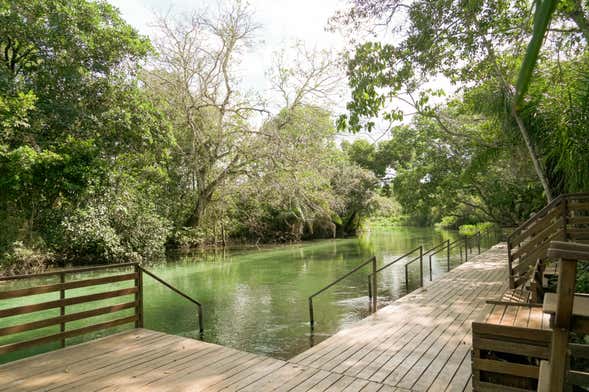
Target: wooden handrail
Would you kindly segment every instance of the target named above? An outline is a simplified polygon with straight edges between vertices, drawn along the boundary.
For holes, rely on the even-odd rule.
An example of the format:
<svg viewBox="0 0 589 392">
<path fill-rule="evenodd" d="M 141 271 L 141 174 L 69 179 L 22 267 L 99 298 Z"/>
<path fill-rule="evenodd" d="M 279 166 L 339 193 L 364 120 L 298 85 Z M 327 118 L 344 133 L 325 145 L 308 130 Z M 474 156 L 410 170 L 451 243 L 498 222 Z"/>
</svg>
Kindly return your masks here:
<svg viewBox="0 0 589 392">
<path fill-rule="evenodd" d="M 589 193 L 579 193 L 575 194 L 562 194 L 548 204 L 537 213 L 528 219 L 509 235 L 507 243 L 508 251 L 509 285 L 513 289 L 527 281 L 531 268 L 539 258 L 550 257 L 547 252 L 550 241 L 570 241 L 579 238 L 589 238 L 589 228 L 583 225 L 589 223 L 589 217 L 579 216 L 589 211 L 589 202 L 585 202 L 589 197 Z"/>
<path fill-rule="evenodd" d="M 97 266 L 85 267 L 73 269 L 66 269 L 47 272 L 31 274 L 17 275 L 8 275 L 0 276 L 0 281 L 17 280 L 28 279 L 40 277 L 51 276 L 57 276 L 63 274 L 68 274 L 85 272 L 126 267 L 138 265 L 139 263 L 131 262 L 127 263 L 109 264 Z"/>
<path fill-rule="evenodd" d="M 576 243 L 572 242 L 552 241 L 549 246 L 547 253 L 548 256 L 552 258 L 562 259 L 577 260 L 589 260 L 589 244 Z"/>
<path fill-rule="evenodd" d="M 117 326 L 132 323 L 137 327 L 143 327 L 143 274 L 146 274 L 184 298 L 197 305 L 199 329 L 201 337 L 203 333 L 203 317 L 202 304 L 154 274 L 135 263 L 122 263 L 107 265 L 55 271 L 37 274 L 9 276 L 0 276 L 0 281 L 20 280 L 50 276 L 59 276 L 59 283 L 4 291 L 0 291 L 0 300 L 14 299 L 42 294 L 59 293 L 59 299 L 49 300 L 45 299 L 40 302 L 0 309 L 0 320 L 21 315 L 53 309 L 59 309 L 59 316 L 53 316 L 19 324 L 7 325 L 1 321 L 0 337 L 4 337 L 53 326 L 59 326 L 59 333 L 47 334 L 28 340 L 12 342 L 8 344 L 0 345 L 0 354 L 7 353 L 55 341 L 60 341 L 63 348 L 68 338 Z M 134 310 L 132 315 L 100 323 L 96 323 L 73 330 L 66 330 L 66 324 L 74 321 L 83 320 L 101 315 L 114 314 L 126 310 Z M 70 274 L 112 269 L 131 267 L 135 267 L 133 272 L 121 271 L 121 273 L 98 277 L 66 281 L 65 277 Z M 106 290 L 95 293 L 66 297 L 67 290 L 99 286 Z M 91 304 L 92 309 L 66 314 L 66 307 L 78 304 Z M 134 295 L 134 300 L 123 300 L 116 304 L 107 305 L 96 302 L 106 299 L 113 299 L 122 298 Z M 114 283 L 128 283 L 133 282 L 132 287 L 126 287 L 114 289 L 107 285 Z"/>
</svg>

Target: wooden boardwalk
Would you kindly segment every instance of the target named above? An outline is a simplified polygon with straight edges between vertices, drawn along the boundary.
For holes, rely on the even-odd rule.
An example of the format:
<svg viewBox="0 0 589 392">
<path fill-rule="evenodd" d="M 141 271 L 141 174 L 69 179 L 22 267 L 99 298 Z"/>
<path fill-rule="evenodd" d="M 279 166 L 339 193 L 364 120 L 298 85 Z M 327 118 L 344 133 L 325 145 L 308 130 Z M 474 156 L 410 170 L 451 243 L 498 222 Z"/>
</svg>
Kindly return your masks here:
<svg viewBox="0 0 589 392">
<path fill-rule="evenodd" d="M 491 307 L 484 302 L 489 298 L 499 298 L 507 284 L 506 249 L 500 246 L 493 248 L 438 279 L 424 288 L 419 289 L 288 361 L 273 359 L 199 341 L 143 329 L 137 329 L 0 366 L 0 392 L 39 391 L 272 391 L 364 391 L 470 391 L 471 365 L 471 321 L 484 319 Z"/>
</svg>

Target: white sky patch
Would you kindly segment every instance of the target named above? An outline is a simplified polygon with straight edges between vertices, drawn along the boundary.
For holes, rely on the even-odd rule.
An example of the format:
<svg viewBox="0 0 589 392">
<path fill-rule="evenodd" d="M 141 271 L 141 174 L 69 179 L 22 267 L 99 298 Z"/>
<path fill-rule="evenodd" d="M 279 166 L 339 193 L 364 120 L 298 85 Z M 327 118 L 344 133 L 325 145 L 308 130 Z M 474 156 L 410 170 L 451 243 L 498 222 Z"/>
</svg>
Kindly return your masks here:
<svg viewBox="0 0 589 392">
<path fill-rule="evenodd" d="M 277 51 L 293 46 L 298 40 L 310 49 L 327 49 L 337 53 L 345 48 L 347 41 L 341 34 L 326 31 L 328 20 L 338 10 L 346 6 L 346 0 L 250 0 L 254 21 L 262 26 L 258 29 L 257 43 L 249 52 L 245 53 L 239 65 L 238 76 L 243 87 L 267 97 L 272 97 L 270 84 L 266 76 L 267 70 L 271 67 L 274 55 Z M 121 11 L 123 18 L 140 32 L 153 38 L 157 34 L 153 25 L 156 13 L 162 15 L 168 14 L 181 16 L 199 10 L 214 9 L 218 8 L 218 0 L 107 0 Z M 389 135 L 379 131 L 379 126 L 371 133 L 353 135 L 348 133 L 338 135 L 338 141 L 347 140 L 352 141 L 359 138 L 364 138 L 372 142 L 388 139 Z M 342 96 L 335 99 L 339 103 L 331 109 L 335 116 L 346 112 L 345 105 L 350 99 L 349 90 L 342 85 Z M 347 84 L 343 77 L 343 85 Z"/>
</svg>

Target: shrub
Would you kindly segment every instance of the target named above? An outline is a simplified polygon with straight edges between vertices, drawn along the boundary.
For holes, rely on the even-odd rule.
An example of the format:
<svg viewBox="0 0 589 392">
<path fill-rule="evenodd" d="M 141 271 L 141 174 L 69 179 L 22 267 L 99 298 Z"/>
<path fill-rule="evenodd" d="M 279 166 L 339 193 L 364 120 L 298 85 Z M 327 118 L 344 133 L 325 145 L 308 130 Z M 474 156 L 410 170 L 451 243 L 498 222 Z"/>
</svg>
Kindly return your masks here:
<svg viewBox="0 0 589 392">
<path fill-rule="evenodd" d="M 90 201 L 85 207 L 77 209 L 62 221 L 63 237 L 58 249 L 68 258 L 78 262 L 111 263 L 131 261 L 139 262 L 164 256 L 165 244 L 170 233 L 170 224 L 168 220 L 158 215 L 153 204 L 139 197 L 132 192 L 124 192 L 118 193 L 112 192 L 104 196 Z"/>
</svg>

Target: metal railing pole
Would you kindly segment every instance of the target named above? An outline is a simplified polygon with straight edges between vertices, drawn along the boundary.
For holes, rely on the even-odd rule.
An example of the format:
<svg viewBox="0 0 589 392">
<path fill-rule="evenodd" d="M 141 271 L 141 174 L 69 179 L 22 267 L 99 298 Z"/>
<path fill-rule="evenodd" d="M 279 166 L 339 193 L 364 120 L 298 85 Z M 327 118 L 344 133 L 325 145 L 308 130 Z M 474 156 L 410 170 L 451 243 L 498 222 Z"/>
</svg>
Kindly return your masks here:
<svg viewBox="0 0 589 392">
<path fill-rule="evenodd" d="M 309 297 L 308 300 L 309 307 L 310 323 L 310 327 L 313 332 L 314 329 L 314 317 L 313 304 L 312 297 Z"/>
<path fill-rule="evenodd" d="M 420 282 L 422 288 L 423 286 L 423 247 L 420 247 Z"/>
<path fill-rule="evenodd" d="M 405 276 L 406 288 L 406 292 L 409 293 L 409 281 L 408 268 L 408 264 L 405 264 Z"/>
<path fill-rule="evenodd" d="M 450 241 L 448 238 L 447 243 L 447 271 L 450 271 Z"/>
<path fill-rule="evenodd" d="M 377 272 L 376 274 L 377 266 L 377 262 L 376 257 L 373 257 L 372 262 L 372 288 L 373 292 L 372 299 L 373 308 L 373 312 L 376 312 L 377 300 Z"/>
</svg>

